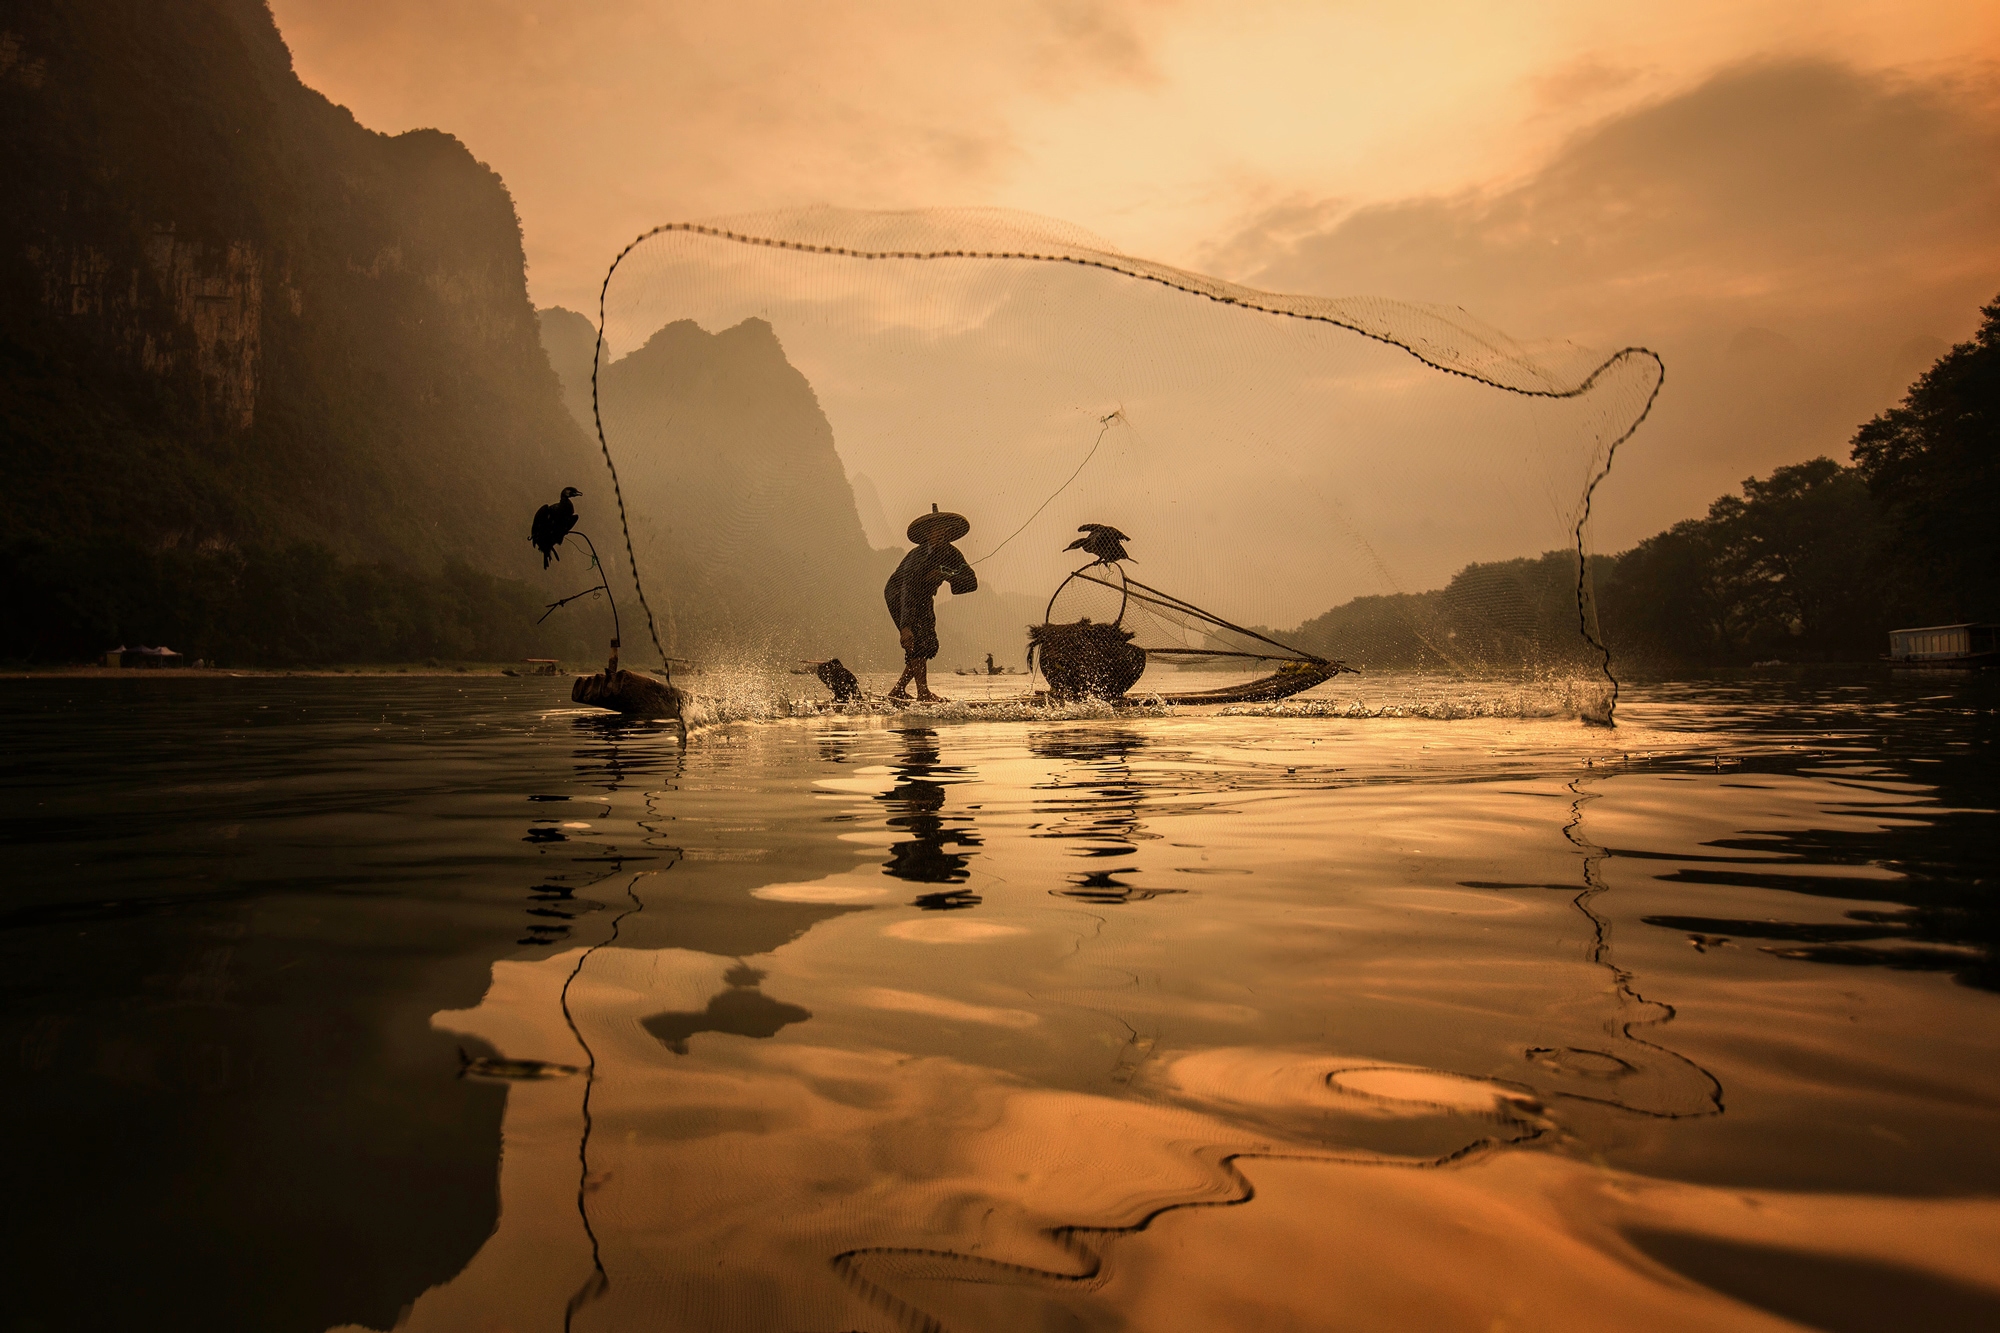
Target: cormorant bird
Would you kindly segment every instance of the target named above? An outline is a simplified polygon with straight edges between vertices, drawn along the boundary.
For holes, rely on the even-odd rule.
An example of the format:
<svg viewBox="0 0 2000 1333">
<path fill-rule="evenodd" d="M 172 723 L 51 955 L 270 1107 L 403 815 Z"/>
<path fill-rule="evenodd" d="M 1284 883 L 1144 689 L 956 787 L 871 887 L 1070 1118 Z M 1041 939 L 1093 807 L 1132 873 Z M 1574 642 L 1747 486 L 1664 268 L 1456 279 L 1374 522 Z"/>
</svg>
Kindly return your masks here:
<svg viewBox="0 0 2000 1333">
<path fill-rule="evenodd" d="M 843 703 L 854 701 L 861 697 L 861 688 L 857 677 L 838 658 L 814 663 L 815 675 L 834 693 L 835 701 Z"/>
<path fill-rule="evenodd" d="M 1078 531 L 1087 534 L 1070 543 L 1066 550 L 1080 549 L 1096 557 L 1101 564 L 1132 559 L 1121 543 L 1131 539 L 1113 526 L 1093 523 L 1087 523 L 1079 526 Z"/>
<path fill-rule="evenodd" d="M 573 487 L 564 487 L 557 503 L 540 507 L 533 518 L 530 541 L 544 555 L 544 569 L 548 568 L 552 558 L 559 558 L 554 551 L 577 524 L 577 516 L 570 497 L 582 495 L 581 491 Z"/>
</svg>

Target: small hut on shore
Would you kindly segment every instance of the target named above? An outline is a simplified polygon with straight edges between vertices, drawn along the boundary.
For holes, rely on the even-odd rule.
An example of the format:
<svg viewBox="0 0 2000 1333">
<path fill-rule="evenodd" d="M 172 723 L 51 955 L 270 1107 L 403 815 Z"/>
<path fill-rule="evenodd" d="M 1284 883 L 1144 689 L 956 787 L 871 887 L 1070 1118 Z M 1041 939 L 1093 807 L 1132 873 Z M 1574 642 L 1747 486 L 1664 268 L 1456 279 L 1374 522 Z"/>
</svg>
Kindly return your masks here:
<svg viewBox="0 0 2000 1333">
<path fill-rule="evenodd" d="M 162 669 L 187 665 L 187 659 L 181 654 L 165 646 L 153 647 L 126 647 L 122 645 L 104 653 L 103 664 L 108 667 Z"/>
<path fill-rule="evenodd" d="M 1969 668 L 1990 667 L 2000 662 L 2000 649 L 1996 649 L 1996 634 L 2000 632 L 2000 625 L 1981 623 L 1959 624 L 1891 630 L 1889 660 L 1894 667 L 1927 668 Z"/>
</svg>

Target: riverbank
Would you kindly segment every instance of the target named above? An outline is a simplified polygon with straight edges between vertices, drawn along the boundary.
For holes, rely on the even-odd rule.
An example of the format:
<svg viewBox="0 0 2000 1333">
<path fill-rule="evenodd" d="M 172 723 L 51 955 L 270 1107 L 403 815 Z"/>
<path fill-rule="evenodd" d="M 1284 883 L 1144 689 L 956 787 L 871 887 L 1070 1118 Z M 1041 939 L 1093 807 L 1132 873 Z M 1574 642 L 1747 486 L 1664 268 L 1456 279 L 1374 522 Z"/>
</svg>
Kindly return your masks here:
<svg viewBox="0 0 2000 1333">
<path fill-rule="evenodd" d="M 12 666 L 0 670 L 0 679 L 79 678 L 185 679 L 377 676 L 448 677 L 458 675 L 492 676 L 513 674 L 518 676 L 584 674 L 602 668 L 583 664 L 558 664 L 554 672 L 539 671 L 536 665 L 508 663 L 427 663 L 405 664 L 371 664 L 298 667 L 203 667 L 123 668 L 98 665 Z"/>
</svg>

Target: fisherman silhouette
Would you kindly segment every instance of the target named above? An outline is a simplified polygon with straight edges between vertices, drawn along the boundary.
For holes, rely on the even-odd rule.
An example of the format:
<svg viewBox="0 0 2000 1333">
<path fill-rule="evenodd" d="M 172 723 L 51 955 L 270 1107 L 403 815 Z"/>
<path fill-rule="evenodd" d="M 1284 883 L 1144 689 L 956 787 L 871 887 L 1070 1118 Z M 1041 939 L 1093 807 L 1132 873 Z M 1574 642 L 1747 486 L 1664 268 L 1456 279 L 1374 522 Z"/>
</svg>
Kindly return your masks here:
<svg viewBox="0 0 2000 1333">
<path fill-rule="evenodd" d="M 885 599 L 905 656 L 905 670 L 888 696 L 893 699 L 908 699 L 907 686 L 914 680 L 919 700 L 936 700 L 927 682 L 928 661 L 938 655 L 934 600 L 939 585 L 948 582 L 955 596 L 973 592 L 978 586 L 976 575 L 952 542 L 970 532 L 970 522 L 958 513 L 940 513 L 934 504 L 931 512 L 912 521 L 907 530 L 908 539 L 917 545 L 903 559 L 884 587 Z"/>
<path fill-rule="evenodd" d="M 575 487 L 566 487 L 561 490 L 558 503 L 539 507 L 535 515 L 531 527 L 530 542 L 544 555 L 544 569 L 548 568 L 552 558 L 559 558 L 555 550 L 579 521 L 570 497 L 583 494 Z"/>
<path fill-rule="evenodd" d="M 1080 549 L 1096 557 L 1101 564 L 1133 559 L 1121 544 L 1131 538 L 1110 525 L 1087 523 L 1079 526 L 1078 531 L 1087 534 L 1069 544 L 1066 550 Z"/>
</svg>

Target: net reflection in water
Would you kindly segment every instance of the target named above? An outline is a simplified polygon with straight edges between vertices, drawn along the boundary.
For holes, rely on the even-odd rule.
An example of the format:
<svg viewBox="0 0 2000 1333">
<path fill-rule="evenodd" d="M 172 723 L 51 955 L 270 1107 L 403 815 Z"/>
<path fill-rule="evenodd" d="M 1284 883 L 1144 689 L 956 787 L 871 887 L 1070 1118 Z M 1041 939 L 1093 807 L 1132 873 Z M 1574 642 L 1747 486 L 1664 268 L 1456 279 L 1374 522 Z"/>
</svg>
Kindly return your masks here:
<svg viewBox="0 0 2000 1333">
<path fill-rule="evenodd" d="M 737 665 L 839 655 L 850 667 L 883 668 L 895 657 L 879 594 L 904 520 L 941 504 L 972 524 L 958 544 L 977 572 L 978 591 L 952 613 L 979 651 L 1013 658 L 1056 585 L 1078 565 L 1076 533 L 1101 524 L 1130 535 L 1133 565 L 1148 585 L 1222 617 L 1191 621 L 1162 601 L 1134 613 L 1143 648 L 1269 651 L 1256 626 L 1305 626 L 1347 603 L 1304 650 L 1381 667 L 1507 670 L 1608 681 L 1590 587 L 1589 494 L 1650 410 L 1665 372 L 1653 352 L 1518 342 L 1457 309 L 1374 298 L 1271 294 L 1141 259 L 1057 221 L 986 209 L 883 213 L 816 209 L 656 227 L 619 255 L 604 279 L 592 395 L 600 441 L 617 474 L 640 588 L 659 611 L 660 652 Z M 851 478 L 864 478 L 891 531 L 864 533 Z M 783 361 L 783 392 L 752 392 L 749 364 Z M 1097 602 L 1080 589 L 1064 613 L 1089 614 Z"/>
</svg>

